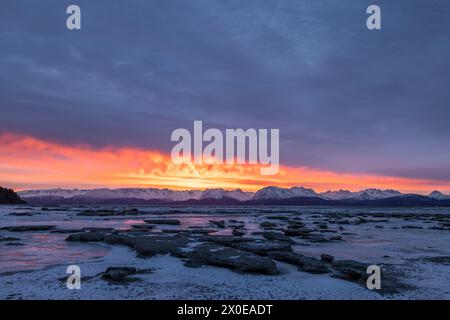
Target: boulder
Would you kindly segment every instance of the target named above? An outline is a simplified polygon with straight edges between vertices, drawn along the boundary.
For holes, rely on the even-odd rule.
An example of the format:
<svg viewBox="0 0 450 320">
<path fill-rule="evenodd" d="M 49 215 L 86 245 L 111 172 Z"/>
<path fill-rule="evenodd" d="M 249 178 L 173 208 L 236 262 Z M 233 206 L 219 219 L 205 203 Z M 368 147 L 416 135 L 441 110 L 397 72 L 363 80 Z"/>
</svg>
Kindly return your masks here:
<svg viewBox="0 0 450 320">
<path fill-rule="evenodd" d="M 332 262 L 332 268 L 337 272 L 332 276 L 339 278 L 354 281 L 361 281 L 365 280 L 368 276 L 366 272 L 368 265 L 356 261 L 350 260 L 338 260 Z"/>
<path fill-rule="evenodd" d="M 32 216 L 35 214 L 28 212 L 13 212 L 8 214 L 10 216 Z"/>
<path fill-rule="evenodd" d="M 265 222 L 260 223 L 260 226 L 264 228 L 273 228 L 277 226 L 277 224 L 270 222 L 267 221 Z"/>
<path fill-rule="evenodd" d="M 57 229 L 55 230 L 50 231 L 50 233 L 67 234 L 65 233 L 76 233 L 83 232 L 83 230 L 77 229 Z"/>
<path fill-rule="evenodd" d="M 284 234 L 288 236 L 293 236 L 308 237 L 310 233 L 312 230 L 311 229 L 301 228 L 288 228 L 284 230 L 283 229 Z"/>
<path fill-rule="evenodd" d="M 278 252 L 274 251 L 268 255 L 273 259 L 291 264 L 297 266 L 300 271 L 317 274 L 327 273 L 331 271 L 327 264 L 313 257 L 308 257 L 301 254 L 290 252 Z"/>
<path fill-rule="evenodd" d="M 231 245 L 234 248 L 244 251 L 246 251 L 265 256 L 269 254 L 270 252 L 275 251 L 289 251 L 292 249 L 290 244 L 286 242 L 275 241 L 259 240 L 255 240 L 251 242 L 243 242 L 235 243 Z"/>
<path fill-rule="evenodd" d="M 215 225 L 219 228 L 225 228 L 225 221 L 221 220 L 220 221 L 210 220 L 210 224 L 211 223 Z"/>
<path fill-rule="evenodd" d="M 268 216 L 265 218 L 272 220 L 280 220 L 285 221 L 289 220 L 289 217 L 287 216 L 275 215 L 273 216 Z"/>
<path fill-rule="evenodd" d="M 151 270 L 150 269 L 140 270 L 134 267 L 110 267 L 105 271 L 100 274 L 103 279 L 110 281 L 118 282 L 123 281 L 129 281 L 134 279 L 128 278 L 126 278 L 130 275 L 134 275 L 138 274 L 151 272 Z"/>
<path fill-rule="evenodd" d="M 199 239 L 202 241 L 208 242 L 212 242 L 218 244 L 225 245 L 229 246 L 235 243 L 245 242 L 254 241 L 254 239 L 235 236 L 225 235 L 205 235 L 207 236 L 203 236 Z"/>
<path fill-rule="evenodd" d="M 146 224 L 135 224 L 131 225 L 132 228 L 138 230 L 150 231 L 155 227 L 154 225 Z"/>
<path fill-rule="evenodd" d="M 141 213 L 135 208 L 132 209 L 129 209 L 121 211 L 111 210 L 106 209 L 94 210 L 86 210 L 79 213 L 76 215 L 85 216 L 122 216 L 137 215 Z"/>
<path fill-rule="evenodd" d="M 136 237 L 132 237 L 126 234 L 111 234 L 106 236 L 103 240 L 106 243 L 112 245 L 123 245 L 131 247 L 135 247 L 134 246 L 136 242 Z"/>
<path fill-rule="evenodd" d="M 334 261 L 334 257 L 331 255 L 325 254 L 321 254 L 321 260 L 328 263 L 332 263 Z"/>
<path fill-rule="evenodd" d="M 92 232 L 87 232 L 77 233 L 69 235 L 66 239 L 66 241 L 71 241 L 90 242 L 98 242 L 103 241 L 106 237 L 107 233 L 99 231 L 90 231 Z"/>
<path fill-rule="evenodd" d="M 12 232 L 20 232 L 39 231 L 48 231 L 53 229 L 57 227 L 56 226 L 50 225 L 31 225 L 29 226 L 12 226 L 2 227 L 0 230 L 6 230 Z"/>
<path fill-rule="evenodd" d="M 106 271 L 101 274 L 101 278 L 114 281 L 120 281 L 122 280 L 129 275 L 134 275 L 137 271 L 137 269 L 133 267 L 108 267 Z"/>
<path fill-rule="evenodd" d="M 262 232 L 261 234 L 264 238 L 268 240 L 272 240 L 286 242 L 292 244 L 296 243 L 290 238 L 284 234 L 280 232 L 274 232 L 264 231 L 266 232 Z"/>
<path fill-rule="evenodd" d="M 12 237 L 0 237 L 0 242 L 14 241 L 18 241 L 22 240 L 20 238 Z"/>
<path fill-rule="evenodd" d="M 268 275 L 274 275 L 279 273 L 274 262 L 270 259 L 266 257 L 262 257 L 249 252 L 238 250 L 234 248 L 226 247 L 214 244 L 204 244 L 195 248 L 190 254 L 186 266 L 191 267 L 198 267 L 202 265 L 207 265 L 223 267 L 233 270 L 243 272 L 258 273 Z"/>
<path fill-rule="evenodd" d="M 189 238 L 183 235 L 156 235 L 154 236 L 145 236 L 139 237 L 135 240 L 134 244 L 134 248 L 139 256 L 146 257 L 150 257 L 159 254 L 169 254 L 177 255 L 182 247 L 188 246 L 189 242 Z"/>
<path fill-rule="evenodd" d="M 236 228 L 232 231 L 233 236 L 241 236 L 245 235 L 245 231 L 240 230 L 242 229 Z"/>
<path fill-rule="evenodd" d="M 143 221 L 148 224 L 166 225 L 180 225 L 181 223 L 181 221 L 176 219 L 147 219 Z"/>
</svg>

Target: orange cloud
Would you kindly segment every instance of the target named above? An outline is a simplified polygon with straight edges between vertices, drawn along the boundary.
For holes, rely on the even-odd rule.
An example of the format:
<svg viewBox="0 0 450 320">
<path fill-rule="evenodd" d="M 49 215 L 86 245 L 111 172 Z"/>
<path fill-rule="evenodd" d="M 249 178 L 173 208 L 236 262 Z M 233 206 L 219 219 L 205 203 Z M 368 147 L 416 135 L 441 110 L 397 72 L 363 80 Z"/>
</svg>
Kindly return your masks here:
<svg viewBox="0 0 450 320">
<path fill-rule="evenodd" d="M 406 192 L 427 193 L 435 189 L 450 190 L 450 183 L 446 182 L 386 176 L 350 174 L 343 174 L 304 167 L 297 168 L 282 166 L 276 176 L 261 176 L 259 165 L 196 165 L 190 164 L 176 165 L 172 163 L 169 155 L 158 151 L 133 148 L 116 148 L 112 147 L 97 149 L 84 145 L 75 145 L 69 146 L 25 136 L 2 134 L 0 138 L 0 184 L 20 190 L 24 189 L 61 187 L 72 188 L 107 187 L 164 187 L 178 189 L 213 188 L 241 188 L 247 190 L 253 190 L 270 185 L 285 187 L 300 186 L 310 187 L 320 191 L 341 189 L 358 190 L 368 187 L 397 189 Z"/>
</svg>

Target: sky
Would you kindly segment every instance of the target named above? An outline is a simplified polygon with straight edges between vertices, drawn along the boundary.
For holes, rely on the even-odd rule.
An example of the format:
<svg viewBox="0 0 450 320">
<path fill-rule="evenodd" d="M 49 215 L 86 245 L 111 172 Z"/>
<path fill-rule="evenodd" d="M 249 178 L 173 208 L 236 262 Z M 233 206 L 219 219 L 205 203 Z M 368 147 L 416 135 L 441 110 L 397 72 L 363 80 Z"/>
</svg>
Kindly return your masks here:
<svg viewBox="0 0 450 320">
<path fill-rule="evenodd" d="M 450 193 L 450 40 L 450 2 L 443 0 L 354 1 L 350 0 L 287 0 L 283 1 L 191 0 L 144 1 L 70 0 L 3 0 L 0 12 L 0 185 L 21 189 L 47 188 L 151 186 L 179 188 L 225 187 L 253 190 L 266 185 L 314 187 L 318 191 L 341 189 L 358 190 L 366 187 L 393 188 L 408 192 L 427 193 L 435 189 Z M 277 176 L 260 176 L 258 166 L 177 166 L 170 163 L 171 133 L 176 128 L 192 128 L 194 120 L 202 120 L 206 128 L 279 128 L 281 170 Z M 82 14 L 82 30 L 70 31 L 66 28 L 66 7 L 71 4 L 80 5 Z M 366 28 L 366 7 L 378 4 L 382 12 L 382 30 L 371 31 Z"/>
</svg>

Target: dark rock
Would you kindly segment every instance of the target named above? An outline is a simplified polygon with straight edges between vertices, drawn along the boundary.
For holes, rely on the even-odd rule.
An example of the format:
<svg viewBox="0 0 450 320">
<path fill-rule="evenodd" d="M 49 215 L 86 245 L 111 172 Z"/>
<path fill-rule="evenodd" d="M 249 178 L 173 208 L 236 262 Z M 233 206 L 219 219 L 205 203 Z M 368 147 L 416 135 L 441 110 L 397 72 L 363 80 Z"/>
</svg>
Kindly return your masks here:
<svg viewBox="0 0 450 320">
<path fill-rule="evenodd" d="M 450 266 L 450 256 L 437 256 L 435 257 L 431 257 L 422 259 L 423 261 L 430 262 L 435 264 L 439 264 L 446 265 Z"/>
<path fill-rule="evenodd" d="M 350 260 L 337 260 L 332 263 L 332 267 L 337 273 L 333 275 L 334 277 L 354 281 L 360 281 L 365 280 L 368 276 L 366 272 L 368 265 L 356 261 Z"/>
<path fill-rule="evenodd" d="M 313 257 L 304 257 L 303 260 L 303 265 L 298 267 L 300 268 L 299 269 L 305 272 L 322 274 L 320 273 L 326 273 L 330 272 L 330 268 L 321 261 Z"/>
<path fill-rule="evenodd" d="M 289 217 L 287 216 L 283 216 L 275 215 L 273 216 L 269 216 L 265 217 L 268 219 L 275 220 L 289 220 Z"/>
<path fill-rule="evenodd" d="M 53 229 L 57 227 L 56 226 L 50 225 L 33 225 L 31 226 L 10 226 L 1 228 L 0 230 L 7 230 L 11 232 L 19 232 L 38 231 L 48 231 Z"/>
<path fill-rule="evenodd" d="M 262 232 L 262 236 L 268 240 L 272 240 L 286 242 L 291 244 L 295 243 L 293 240 L 284 234 L 280 232 L 269 232 L 265 231 L 267 232 Z"/>
<path fill-rule="evenodd" d="M 151 272 L 151 270 L 141 270 L 137 269 L 134 267 L 109 267 L 106 271 L 100 274 L 102 278 L 109 281 L 113 281 L 117 282 L 127 280 L 133 280 L 128 278 L 126 278 L 130 275 L 134 275 L 138 274 Z"/>
<path fill-rule="evenodd" d="M 252 253 L 243 251 L 228 247 L 225 247 L 213 244 L 204 244 L 195 248 L 193 252 L 189 254 L 189 259 L 185 266 L 192 267 L 198 267 L 205 264 L 208 265 L 223 267 L 242 272 L 259 273 L 269 275 L 274 275 L 278 273 L 275 263 L 267 257 L 261 257 Z"/>
<path fill-rule="evenodd" d="M 323 262 L 313 257 L 308 257 L 301 254 L 290 252 L 278 252 L 274 251 L 268 255 L 273 259 L 291 264 L 297 266 L 299 270 L 310 273 L 319 274 L 326 273 L 330 272 L 330 268 Z"/>
<path fill-rule="evenodd" d="M 116 214 L 117 213 L 113 210 L 87 210 L 80 212 L 76 215 L 83 216 L 112 216 Z"/>
<path fill-rule="evenodd" d="M 137 269 L 133 267 L 109 267 L 105 272 L 101 274 L 102 278 L 115 281 L 119 281 L 122 280 L 129 275 L 132 275 L 136 273 Z"/>
<path fill-rule="evenodd" d="M 329 242 L 330 240 L 321 235 L 313 234 L 315 235 L 310 235 L 308 239 L 308 241 L 312 242 L 319 243 Z"/>
<path fill-rule="evenodd" d="M 141 213 L 135 208 L 131 208 L 133 209 L 122 210 L 124 211 L 108 210 L 104 209 L 96 210 L 86 210 L 79 213 L 78 214 L 78 215 L 83 216 L 131 216 L 138 215 Z"/>
<path fill-rule="evenodd" d="M 191 229 L 187 231 L 191 234 L 207 234 L 215 232 L 215 230 L 210 229 L 206 229 L 194 228 L 196 229 Z"/>
<path fill-rule="evenodd" d="M 225 221 L 221 220 L 221 221 L 210 220 L 210 224 L 211 223 L 215 225 L 219 228 L 225 228 Z"/>
<path fill-rule="evenodd" d="M 325 254 L 321 254 L 321 260 L 328 263 L 332 263 L 334 261 L 334 257 L 331 255 Z"/>
<path fill-rule="evenodd" d="M 181 223 L 181 221 L 176 219 L 147 219 L 143 222 L 150 224 L 168 225 L 180 225 Z"/>
<path fill-rule="evenodd" d="M 173 235 L 157 235 L 153 236 L 146 236 L 140 237 L 135 240 L 134 247 L 139 256 L 150 257 L 159 254 L 166 254 L 170 253 L 176 256 L 179 252 L 181 248 L 187 246 L 189 243 L 189 238 L 185 236 L 181 235 L 171 236 Z"/>
<path fill-rule="evenodd" d="M 153 229 L 155 226 L 148 224 L 133 224 L 135 225 L 131 225 L 131 226 L 133 229 L 149 231 Z"/>
<path fill-rule="evenodd" d="M 430 227 L 427 229 L 436 230 L 440 230 L 445 231 L 450 230 L 449 228 L 437 226 L 432 226 L 434 227 Z"/>
<path fill-rule="evenodd" d="M 123 245 L 131 247 L 135 247 L 134 246 L 136 242 L 136 237 L 132 237 L 126 234 L 110 234 L 105 237 L 102 241 L 103 241 L 108 244 L 113 245 Z"/>
<path fill-rule="evenodd" d="M 317 224 L 320 229 L 328 229 L 328 225 L 325 223 L 319 223 Z"/>
<path fill-rule="evenodd" d="M 114 230 L 113 228 L 105 227 L 86 227 L 81 229 L 84 231 L 101 232 L 113 232 Z"/>
<path fill-rule="evenodd" d="M 291 228 L 283 230 L 283 232 L 288 236 L 296 236 L 305 237 L 309 236 L 310 232 L 312 232 L 312 230 L 304 228 L 298 228 L 290 229 Z"/>
<path fill-rule="evenodd" d="M 13 241 L 17 241 L 21 240 L 20 238 L 12 237 L 0 237 L 0 242 Z"/>
<path fill-rule="evenodd" d="M 162 233 L 173 234 L 185 233 L 185 234 L 189 233 L 185 230 L 175 229 L 161 229 L 161 231 Z"/>
<path fill-rule="evenodd" d="M 224 235 L 205 235 L 207 236 L 203 236 L 199 239 L 202 241 L 211 242 L 218 244 L 226 245 L 229 246 L 233 244 L 243 242 L 254 241 L 254 239 L 234 236 Z"/>
<path fill-rule="evenodd" d="M 70 233 L 78 233 L 83 231 L 84 230 L 76 229 L 56 229 L 58 230 L 53 230 L 49 232 L 52 233 L 57 233 L 61 234 Z"/>
<path fill-rule="evenodd" d="M 69 235 L 66 239 L 66 241 L 71 241 L 90 242 L 98 242 L 103 241 L 106 237 L 107 233 L 106 232 L 96 231 L 90 231 L 92 232 L 87 232 L 77 233 Z"/>
<path fill-rule="evenodd" d="M 233 229 L 232 233 L 234 237 L 235 236 L 241 236 L 245 235 L 245 231 L 243 231 L 239 229 Z"/>
<path fill-rule="evenodd" d="M 423 229 L 423 228 L 422 226 L 410 225 L 406 225 L 401 227 L 404 229 Z"/>
<path fill-rule="evenodd" d="M 245 242 L 235 243 L 230 246 L 243 251 L 248 251 L 260 255 L 267 255 L 273 251 L 289 251 L 292 249 L 290 244 L 285 242 L 260 240 L 256 240 L 251 242 Z"/>
<path fill-rule="evenodd" d="M 12 216 L 33 216 L 34 214 L 27 212 L 12 212 L 14 213 L 10 213 L 7 215 Z"/>
<path fill-rule="evenodd" d="M 272 228 L 278 226 L 274 223 L 270 222 L 264 222 L 260 223 L 260 226 L 264 228 Z"/>
<path fill-rule="evenodd" d="M 297 228 L 301 228 L 305 226 L 305 224 L 301 221 L 293 220 L 295 221 L 289 221 L 289 225 L 288 228 L 293 228 L 293 229 Z"/>
</svg>

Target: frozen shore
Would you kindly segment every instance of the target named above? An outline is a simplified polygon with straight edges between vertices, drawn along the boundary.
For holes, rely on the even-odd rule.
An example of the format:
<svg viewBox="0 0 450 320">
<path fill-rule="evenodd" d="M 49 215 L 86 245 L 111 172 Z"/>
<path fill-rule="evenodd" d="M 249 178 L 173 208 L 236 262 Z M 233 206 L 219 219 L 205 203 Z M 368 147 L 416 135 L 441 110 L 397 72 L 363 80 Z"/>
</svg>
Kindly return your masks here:
<svg viewBox="0 0 450 320">
<path fill-rule="evenodd" d="M 155 213 L 155 209 L 132 211 L 104 211 L 68 208 L 51 210 L 15 208 L 11 207 L 3 211 L 0 226 L 0 299 L 290 299 L 450 299 L 450 251 L 448 247 L 450 232 L 444 228 L 448 221 L 447 213 L 436 212 L 414 213 L 385 213 L 381 212 L 333 213 L 333 209 L 315 209 L 296 208 L 283 213 L 277 209 L 261 212 L 251 208 L 247 212 L 235 211 L 207 213 L 190 208 L 168 214 Z M 321 263 L 320 254 L 328 254 L 339 261 L 379 262 L 386 275 L 401 286 L 395 291 L 381 293 L 369 290 L 359 282 L 334 276 L 347 272 L 334 263 Z M 126 267 L 152 271 L 130 275 L 119 281 L 110 281 L 100 275 L 111 267 Z M 77 264 L 81 269 L 81 290 L 69 290 L 66 285 L 66 269 L 69 264 Z M 228 256 L 215 254 L 225 249 L 231 252 Z M 212 257 L 201 256 L 204 248 L 212 251 L 205 252 Z M 22 215 L 23 211 L 31 211 L 30 215 Z M 291 257 L 302 258 L 299 265 L 296 260 Z M 240 263 L 232 262 L 235 257 Z"/>
</svg>

